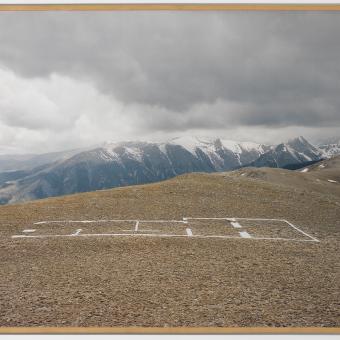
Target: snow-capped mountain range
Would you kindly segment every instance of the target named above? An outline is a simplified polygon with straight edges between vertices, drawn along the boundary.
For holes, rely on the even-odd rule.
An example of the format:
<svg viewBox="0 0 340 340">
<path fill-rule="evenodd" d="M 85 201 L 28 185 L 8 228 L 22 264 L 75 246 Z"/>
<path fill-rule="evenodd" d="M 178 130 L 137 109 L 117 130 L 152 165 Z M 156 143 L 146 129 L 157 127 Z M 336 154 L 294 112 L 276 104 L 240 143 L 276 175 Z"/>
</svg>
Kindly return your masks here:
<svg viewBox="0 0 340 340">
<path fill-rule="evenodd" d="M 182 174 L 192 172 L 208 172 L 227 171 L 246 166 L 256 166 L 283 167 L 293 169 L 307 165 L 334 154 L 334 148 L 317 148 L 301 137 L 274 146 L 247 142 L 238 142 L 218 138 L 214 139 L 197 137 L 180 137 L 161 143 L 132 141 L 126 142 L 108 142 L 93 149 L 72 153 L 67 158 L 63 152 L 61 158 L 45 164 L 39 164 L 39 168 L 21 167 L 20 170 L 0 173 L 0 203 L 5 204 L 34 199 L 122 186 L 154 182 L 170 178 Z"/>
<path fill-rule="evenodd" d="M 319 146 L 319 147 L 323 152 L 325 155 L 325 157 L 330 158 L 332 157 L 340 154 L 340 139 L 336 140 L 334 139 L 329 143 L 324 143 L 320 145 Z"/>
<path fill-rule="evenodd" d="M 314 146 L 307 141 L 304 137 L 300 136 L 300 137 L 290 140 L 286 143 L 282 143 L 278 145 L 273 147 L 267 152 L 263 154 L 256 160 L 250 164 L 251 166 L 260 167 L 292 168 L 292 169 L 301 167 L 301 164 L 305 164 L 312 163 L 319 160 L 327 157 L 326 153 L 322 150 Z"/>
<path fill-rule="evenodd" d="M 168 160 L 170 164 L 174 164 L 181 155 L 193 163 L 201 163 L 197 167 L 204 167 L 213 171 L 228 170 L 242 166 L 251 162 L 270 149 L 270 146 L 249 142 L 237 142 L 229 140 L 217 139 L 212 139 L 201 137 L 182 137 L 176 138 L 169 141 L 160 143 L 146 142 L 126 142 L 114 143 L 106 142 L 98 151 L 103 160 L 117 162 L 121 163 L 128 158 L 141 162 L 151 156 L 152 153 L 157 154 L 159 158 Z"/>
</svg>

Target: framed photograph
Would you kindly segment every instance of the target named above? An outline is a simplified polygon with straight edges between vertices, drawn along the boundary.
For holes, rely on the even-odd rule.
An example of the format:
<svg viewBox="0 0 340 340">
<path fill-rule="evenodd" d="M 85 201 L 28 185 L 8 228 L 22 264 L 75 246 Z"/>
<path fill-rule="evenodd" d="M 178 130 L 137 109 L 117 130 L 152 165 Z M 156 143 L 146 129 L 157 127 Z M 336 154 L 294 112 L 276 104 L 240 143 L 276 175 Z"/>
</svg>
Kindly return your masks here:
<svg viewBox="0 0 340 340">
<path fill-rule="evenodd" d="M 178 4 L 142 4 L 0 5 L 0 333 L 340 333 L 340 5 Z"/>
</svg>

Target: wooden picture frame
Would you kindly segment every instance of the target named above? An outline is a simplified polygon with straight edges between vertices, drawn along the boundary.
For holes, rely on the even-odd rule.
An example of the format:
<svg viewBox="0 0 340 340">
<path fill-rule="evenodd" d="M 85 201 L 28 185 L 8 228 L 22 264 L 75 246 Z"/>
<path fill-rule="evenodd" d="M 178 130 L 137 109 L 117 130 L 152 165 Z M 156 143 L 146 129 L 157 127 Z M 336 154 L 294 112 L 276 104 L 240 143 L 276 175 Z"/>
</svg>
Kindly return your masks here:
<svg viewBox="0 0 340 340">
<path fill-rule="evenodd" d="M 167 327 L 142 327 L 138 326 L 124 327 L 102 327 L 99 325 L 95 327 L 46 327 L 42 324 L 33 324 L 30 326 L 7 327 L 0 324 L 0 334 L 37 334 L 42 333 L 65 334 L 65 333 L 74 334 L 84 333 L 89 334 L 109 333 L 124 334 L 234 334 L 249 334 L 253 333 L 260 334 L 340 334 L 340 318 L 336 327 L 262 327 L 247 326 L 245 327 L 227 327 L 223 326 L 201 327 Z M 302 11 L 324 12 L 327 11 L 340 11 L 340 4 L 231 4 L 170 4 L 162 3 L 158 4 L 50 4 L 40 5 L 26 4 L 0 5 L 0 21 L 2 12 L 24 11 L 66 11 L 75 13 L 79 11 L 189 11 L 200 11 L 204 12 L 215 11 L 279 11 L 283 12 Z M 0 210 L 0 215 L 5 211 L 6 210 Z"/>
</svg>

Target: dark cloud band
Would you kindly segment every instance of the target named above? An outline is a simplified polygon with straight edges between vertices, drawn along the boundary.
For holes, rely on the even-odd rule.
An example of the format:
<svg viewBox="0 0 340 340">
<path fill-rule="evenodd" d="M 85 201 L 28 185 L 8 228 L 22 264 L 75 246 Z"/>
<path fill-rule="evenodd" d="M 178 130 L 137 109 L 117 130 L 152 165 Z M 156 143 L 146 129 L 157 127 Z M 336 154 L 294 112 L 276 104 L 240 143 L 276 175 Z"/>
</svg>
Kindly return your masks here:
<svg viewBox="0 0 340 340">
<path fill-rule="evenodd" d="M 56 74 L 92 84 L 99 93 L 119 101 L 122 106 L 134 107 L 136 112 L 122 110 L 122 115 L 130 114 L 136 129 L 142 134 L 164 132 L 173 133 L 196 129 L 210 130 L 258 126 L 264 128 L 300 127 L 315 128 L 340 126 L 340 13 L 313 12 L 288 13 L 278 12 L 63 12 L 16 13 L 0 13 L 0 65 L 13 71 L 16 75 L 27 79 L 46 78 Z M 57 107 L 56 112 L 60 115 L 69 114 Z M 11 114 L 7 112 L 5 118 L 9 121 Z"/>
</svg>

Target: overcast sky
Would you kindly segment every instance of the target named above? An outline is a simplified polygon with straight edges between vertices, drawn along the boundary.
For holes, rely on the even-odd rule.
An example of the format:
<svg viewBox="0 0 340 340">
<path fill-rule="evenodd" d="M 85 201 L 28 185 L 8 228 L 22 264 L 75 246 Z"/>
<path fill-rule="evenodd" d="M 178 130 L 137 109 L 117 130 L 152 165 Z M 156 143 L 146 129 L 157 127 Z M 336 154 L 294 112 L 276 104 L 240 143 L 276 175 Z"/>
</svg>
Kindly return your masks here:
<svg viewBox="0 0 340 340">
<path fill-rule="evenodd" d="M 340 13 L 320 12 L 230 12 L 0 12 L 0 153 L 46 152 L 92 145 L 107 140 L 161 140 L 184 135 L 213 136 L 243 141 L 278 143 L 293 136 L 302 135 L 314 142 L 325 137 L 340 136 Z"/>
</svg>

